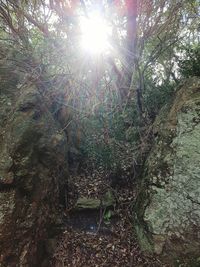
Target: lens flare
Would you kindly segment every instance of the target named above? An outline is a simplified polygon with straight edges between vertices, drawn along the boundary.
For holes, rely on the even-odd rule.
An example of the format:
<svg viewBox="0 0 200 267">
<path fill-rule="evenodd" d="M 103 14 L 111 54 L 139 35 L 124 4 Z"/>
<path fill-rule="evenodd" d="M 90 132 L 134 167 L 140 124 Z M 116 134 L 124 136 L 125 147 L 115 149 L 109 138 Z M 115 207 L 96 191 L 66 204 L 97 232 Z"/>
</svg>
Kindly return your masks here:
<svg viewBox="0 0 200 267">
<path fill-rule="evenodd" d="M 81 45 L 83 49 L 91 53 L 98 54 L 104 53 L 104 52 L 108 51 L 109 47 L 109 45 L 108 38 L 111 31 L 111 28 L 107 25 L 105 20 L 98 14 L 92 13 L 88 18 L 86 17 L 82 17 L 80 21 L 81 33 Z"/>
</svg>

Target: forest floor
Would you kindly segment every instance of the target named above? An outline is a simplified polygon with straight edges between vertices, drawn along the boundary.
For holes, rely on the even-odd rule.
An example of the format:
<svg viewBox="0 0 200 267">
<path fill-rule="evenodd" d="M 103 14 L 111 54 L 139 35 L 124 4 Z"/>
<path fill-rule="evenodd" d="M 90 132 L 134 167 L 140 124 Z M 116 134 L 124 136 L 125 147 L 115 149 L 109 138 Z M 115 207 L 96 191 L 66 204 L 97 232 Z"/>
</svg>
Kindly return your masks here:
<svg viewBox="0 0 200 267">
<path fill-rule="evenodd" d="M 145 255 L 140 249 L 133 231 L 131 208 L 135 198 L 135 194 L 134 185 L 121 186 L 113 190 L 116 201 L 116 205 L 112 209 L 104 208 L 97 210 L 83 210 L 77 211 L 73 209 L 77 198 L 83 197 L 100 199 L 103 193 L 111 189 L 109 182 L 98 172 L 92 175 L 84 174 L 77 175 L 72 177 L 76 190 L 72 190 L 69 200 L 70 205 L 64 217 L 64 226 L 60 234 L 57 236 L 50 262 L 47 266 L 54 267 L 62 267 L 66 266 L 73 267 L 130 267 L 134 266 L 139 267 L 162 267 L 167 266 L 160 261 L 157 257 L 149 256 Z"/>
</svg>

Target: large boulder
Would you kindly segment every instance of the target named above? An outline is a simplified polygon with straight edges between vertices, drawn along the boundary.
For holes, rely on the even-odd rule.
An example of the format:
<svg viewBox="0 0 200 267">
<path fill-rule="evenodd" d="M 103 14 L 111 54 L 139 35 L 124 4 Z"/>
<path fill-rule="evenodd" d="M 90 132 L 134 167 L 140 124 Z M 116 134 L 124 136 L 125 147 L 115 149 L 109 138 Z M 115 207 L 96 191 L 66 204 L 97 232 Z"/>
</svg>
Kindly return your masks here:
<svg viewBox="0 0 200 267">
<path fill-rule="evenodd" d="M 135 209 L 136 213 L 136 231 L 141 245 L 143 249 L 158 253 L 168 260 L 172 260 L 172 266 L 180 266 L 176 263 L 180 261 L 186 264 L 185 266 L 200 266 L 200 78 L 191 78 L 180 86 L 172 103 L 163 109 L 155 121 L 153 128 L 153 133 L 155 137 L 155 141 L 151 151 L 146 161 L 144 173 L 141 183 L 141 190 L 138 197 Z"/>
<path fill-rule="evenodd" d="M 42 257 L 43 240 L 48 237 L 48 233 L 55 222 L 58 211 L 59 205 L 64 203 L 65 186 L 67 179 L 67 164 L 66 160 L 67 150 L 67 141 L 62 131 L 50 112 L 42 96 L 34 85 L 30 84 L 22 85 L 17 87 L 15 83 L 10 84 L 1 82 L 0 85 L 0 150 L 1 154 L 0 161 L 0 267 L 25 266 L 41 266 L 40 262 Z"/>
</svg>

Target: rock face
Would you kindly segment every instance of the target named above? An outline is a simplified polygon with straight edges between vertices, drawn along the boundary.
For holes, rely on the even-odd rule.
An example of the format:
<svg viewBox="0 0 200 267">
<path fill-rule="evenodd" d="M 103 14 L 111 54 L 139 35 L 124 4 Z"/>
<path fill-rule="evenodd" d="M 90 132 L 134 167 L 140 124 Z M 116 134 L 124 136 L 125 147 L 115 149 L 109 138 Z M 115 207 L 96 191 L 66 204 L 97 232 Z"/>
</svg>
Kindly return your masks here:
<svg viewBox="0 0 200 267">
<path fill-rule="evenodd" d="M 38 263 L 41 259 L 42 255 L 42 240 L 48 237 L 48 232 L 54 223 L 59 203 L 64 204 L 64 197 L 65 183 L 67 179 L 67 165 L 66 161 L 67 147 L 67 142 L 65 136 L 49 111 L 36 87 L 30 84 L 25 85 L 20 88 L 16 88 L 16 83 L 12 85 L 0 82 L 0 149 L 1 153 L 0 162 L 0 267 L 21 266 L 42 266 Z"/>
<path fill-rule="evenodd" d="M 180 259 L 188 264 L 187 266 L 200 266 L 200 252 L 200 79 L 196 78 L 191 78 L 180 87 L 172 104 L 162 110 L 154 124 L 153 130 L 155 137 L 155 142 L 146 162 L 144 176 L 142 182 L 142 189 L 136 204 L 137 224 L 136 229 L 139 240 L 144 249 L 152 250 L 157 253 L 173 261 L 174 267 Z"/>
</svg>

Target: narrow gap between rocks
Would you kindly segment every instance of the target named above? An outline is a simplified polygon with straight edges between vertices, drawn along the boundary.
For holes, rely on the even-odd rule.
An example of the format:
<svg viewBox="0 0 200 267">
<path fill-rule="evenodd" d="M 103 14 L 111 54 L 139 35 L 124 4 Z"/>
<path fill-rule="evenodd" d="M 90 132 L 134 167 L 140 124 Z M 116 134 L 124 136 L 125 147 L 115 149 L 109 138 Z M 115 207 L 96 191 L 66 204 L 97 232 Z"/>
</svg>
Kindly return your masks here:
<svg viewBox="0 0 200 267">
<path fill-rule="evenodd" d="M 67 206 L 65 211 L 62 215 L 63 219 L 61 223 L 57 228 L 56 234 L 46 242 L 46 249 L 48 256 L 48 263 L 44 261 L 44 266 L 58 267 L 61 266 L 114 266 L 126 267 L 131 266 L 146 266 L 150 267 L 163 266 L 167 266 L 154 256 L 149 256 L 141 251 L 134 233 L 133 224 L 133 216 L 132 211 L 136 196 L 136 183 L 131 181 L 127 178 L 121 183 L 119 178 L 113 183 L 112 176 L 106 177 L 103 172 L 97 170 L 92 173 L 83 170 L 76 171 L 71 175 L 68 190 Z"/>
</svg>

